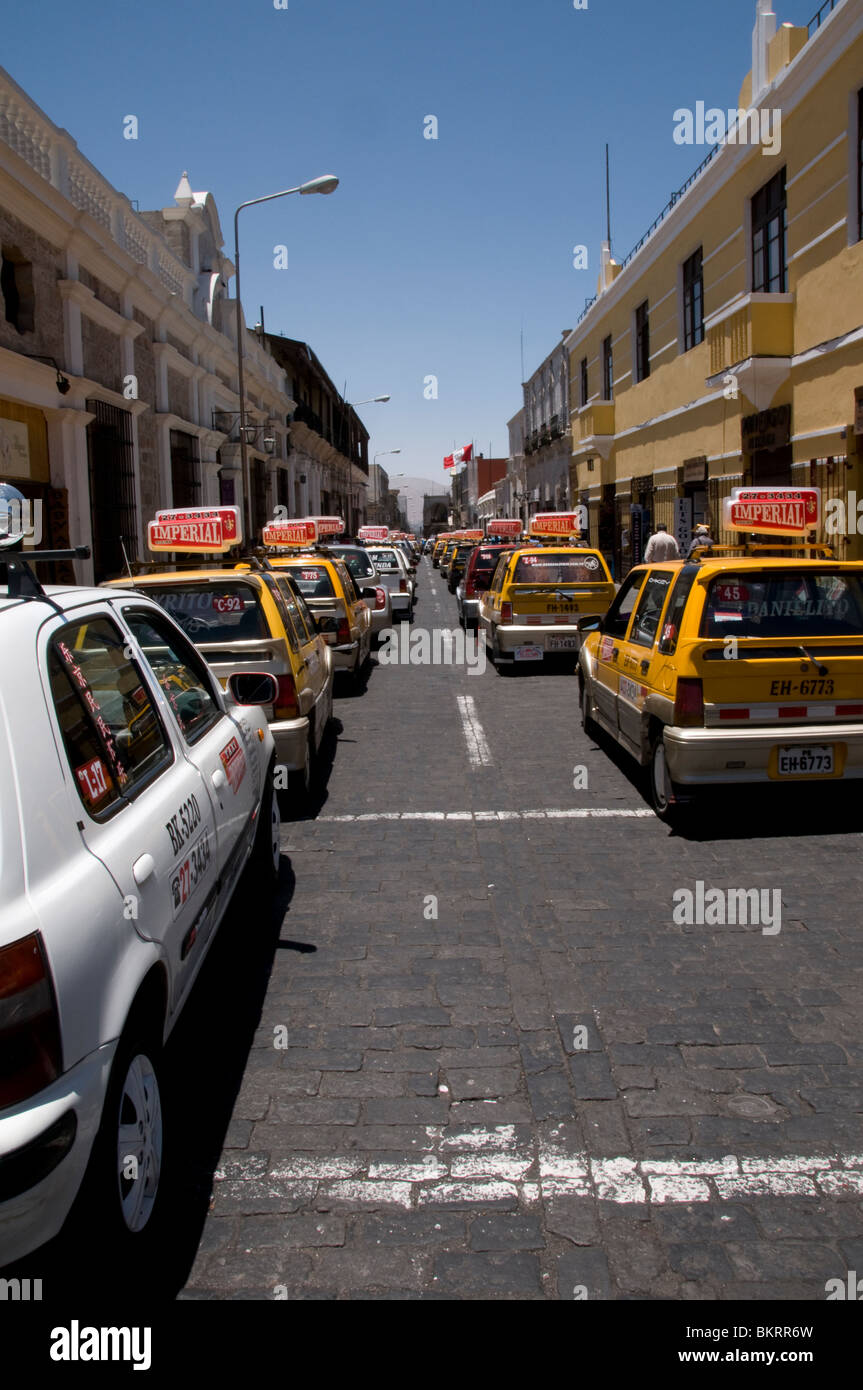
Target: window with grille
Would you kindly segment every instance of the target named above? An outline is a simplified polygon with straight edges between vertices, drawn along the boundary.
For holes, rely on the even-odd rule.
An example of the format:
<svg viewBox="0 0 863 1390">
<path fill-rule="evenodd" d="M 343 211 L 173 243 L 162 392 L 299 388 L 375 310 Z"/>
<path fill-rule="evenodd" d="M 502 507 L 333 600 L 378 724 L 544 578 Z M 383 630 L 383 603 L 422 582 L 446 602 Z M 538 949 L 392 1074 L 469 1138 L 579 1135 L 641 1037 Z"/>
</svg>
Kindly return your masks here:
<svg viewBox="0 0 863 1390">
<path fill-rule="evenodd" d="M 704 337 L 703 296 L 703 250 L 700 246 L 683 264 L 683 307 L 685 352 L 702 342 Z"/>
<path fill-rule="evenodd" d="M 787 291 L 787 229 L 786 172 L 783 168 L 753 196 L 752 203 L 752 292 L 781 293 Z"/>
<path fill-rule="evenodd" d="M 635 317 L 635 379 L 637 383 L 648 377 L 650 373 L 649 348 L 649 327 L 648 300 L 644 302 L 636 308 Z"/>
<path fill-rule="evenodd" d="M 251 462 L 254 517 L 254 527 L 256 531 L 262 528 L 267 522 L 269 518 L 268 493 L 268 471 L 266 462 L 256 459 Z"/>
<path fill-rule="evenodd" d="M 95 417 L 87 426 L 90 504 L 92 520 L 94 574 L 97 583 L 125 572 L 127 556 L 130 561 L 137 558 L 137 513 L 135 495 L 135 475 L 131 414 L 98 399 L 88 399 L 85 407 Z"/>
<path fill-rule="evenodd" d="M 613 398 L 613 364 L 612 341 L 611 334 L 603 340 L 602 349 L 603 393 L 603 399 L 610 402 Z"/>
</svg>

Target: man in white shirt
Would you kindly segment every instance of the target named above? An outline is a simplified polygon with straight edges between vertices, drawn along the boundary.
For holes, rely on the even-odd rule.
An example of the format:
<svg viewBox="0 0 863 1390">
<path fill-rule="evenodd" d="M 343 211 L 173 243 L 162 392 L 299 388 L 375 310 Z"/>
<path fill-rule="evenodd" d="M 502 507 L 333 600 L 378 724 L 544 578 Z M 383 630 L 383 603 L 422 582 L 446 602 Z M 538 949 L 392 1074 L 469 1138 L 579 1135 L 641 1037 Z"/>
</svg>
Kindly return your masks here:
<svg viewBox="0 0 863 1390">
<path fill-rule="evenodd" d="M 675 537 L 668 533 L 666 526 L 662 524 L 658 524 L 655 532 L 649 537 L 644 554 L 644 563 L 659 562 L 680 558 L 678 545 Z"/>
</svg>

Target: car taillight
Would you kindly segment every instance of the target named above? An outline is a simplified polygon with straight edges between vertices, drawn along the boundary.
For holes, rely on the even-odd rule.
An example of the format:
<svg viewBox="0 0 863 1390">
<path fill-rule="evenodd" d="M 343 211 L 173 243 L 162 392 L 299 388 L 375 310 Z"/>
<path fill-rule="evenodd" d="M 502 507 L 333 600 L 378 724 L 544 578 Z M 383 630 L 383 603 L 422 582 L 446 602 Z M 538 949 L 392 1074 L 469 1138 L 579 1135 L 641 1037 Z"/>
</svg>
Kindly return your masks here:
<svg viewBox="0 0 863 1390">
<path fill-rule="evenodd" d="M 400 580 L 400 592 L 404 593 L 408 592 L 408 588 L 407 581 L 403 576 Z"/>
<path fill-rule="evenodd" d="M 62 1072 L 62 1055 L 57 1005 L 40 935 L 34 933 L 0 950 L 0 1108 L 16 1104 L 35 1094 L 53 1082 Z"/>
<path fill-rule="evenodd" d="M 337 642 L 341 644 L 350 642 L 350 625 L 347 617 L 343 617 L 338 621 L 337 636 Z"/>
<path fill-rule="evenodd" d="M 294 676 L 290 674 L 277 676 L 278 693 L 274 703 L 274 717 L 279 720 L 299 717 L 299 703 Z"/>
<path fill-rule="evenodd" d="M 700 678 L 680 678 L 677 683 L 677 688 L 674 712 L 674 722 L 676 726 L 702 726 L 704 722 L 704 707 L 702 682 Z"/>
<path fill-rule="evenodd" d="M 504 602 L 501 606 L 501 622 L 505 624 L 511 624 L 513 621 L 513 608 L 511 602 Z"/>
<path fill-rule="evenodd" d="M 385 609 L 387 597 L 386 590 L 380 587 L 376 587 L 376 594 L 375 609 L 376 611 Z"/>
</svg>

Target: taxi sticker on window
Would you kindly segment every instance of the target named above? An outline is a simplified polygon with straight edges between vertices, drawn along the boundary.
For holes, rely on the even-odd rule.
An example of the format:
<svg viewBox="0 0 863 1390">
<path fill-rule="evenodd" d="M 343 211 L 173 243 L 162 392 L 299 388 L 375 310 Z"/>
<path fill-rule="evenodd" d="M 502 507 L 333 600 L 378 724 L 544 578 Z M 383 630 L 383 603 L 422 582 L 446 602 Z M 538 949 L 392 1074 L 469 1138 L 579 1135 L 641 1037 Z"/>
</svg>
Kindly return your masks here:
<svg viewBox="0 0 863 1390">
<path fill-rule="evenodd" d="M 212 602 L 212 606 L 215 611 L 219 613 L 241 613 L 243 610 L 243 599 L 238 595 L 226 594 L 228 595 L 214 595 Z"/>
<path fill-rule="evenodd" d="M 220 757 L 229 783 L 236 795 L 245 775 L 246 769 L 246 761 L 244 752 L 236 738 L 232 738 L 228 744 L 220 751 Z"/>
<path fill-rule="evenodd" d="M 736 581 L 718 584 L 714 588 L 714 602 L 723 605 L 732 605 L 748 601 L 749 597 L 748 587 Z"/>
<path fill-rule="evenodd" d="M 177 865 L 171 876 L 171 890 L 173 918 L 175 919 L 206 877 L 211 857 L 211 846 L 209 829 L 191 846 L 185 859 Z"/>
<path fill-rule="evenodd" d="M 108 780 L 108 772 L 101 758 L 97 756 L 88 762 L 75 769 L 75 774 L 78 780 L 82 794 L 87 805 L 92 808 L 98 807 L 99 803 L 103 801 L 110 791 Z"/>
<path fill-rule="evenodd" d="M 305 569 L 301 571 L 301 578 L 303 581 L 314 582 L 318 580 L 320 576 L 317 569 L 309 570 Z"/>
<path fill-rule="evenodd" d="M 600 660 L 606 661 L 610 659 L 614 648 L 614 641 L 613 637 L 607 635 L 602 637 L 599 650 L 599 654 Z"/>
</svg>

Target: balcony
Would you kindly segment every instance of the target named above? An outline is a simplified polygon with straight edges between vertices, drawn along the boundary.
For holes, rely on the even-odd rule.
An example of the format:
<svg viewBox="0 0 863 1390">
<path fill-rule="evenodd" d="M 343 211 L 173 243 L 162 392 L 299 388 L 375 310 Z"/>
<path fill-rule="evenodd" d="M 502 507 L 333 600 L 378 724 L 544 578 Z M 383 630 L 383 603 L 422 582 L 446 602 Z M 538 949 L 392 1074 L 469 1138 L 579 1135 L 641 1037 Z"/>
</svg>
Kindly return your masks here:
<svg viewBox="0 0 863 1390">
<path fill-rule="evenodd" d="M 709 360 L 708 385 L 714 388 L 722 387 L 726 376 L 733 374 L 738 386 L 759 410 L 765 408 L 790 371 L 794 332 L 794 295 L 786 293 L 753 293 L 740 298 L 705 321 Z"/>
<path fill-rule="evenodd" d="M 572 455 L 576 457 L 591 454 L 599 454 L 604 458 L 608 457 L 615 432 L 615 405 L 613 401 L 597 400 L 579 409 L 573 416 L 572 429 Z"/>
</svg>

